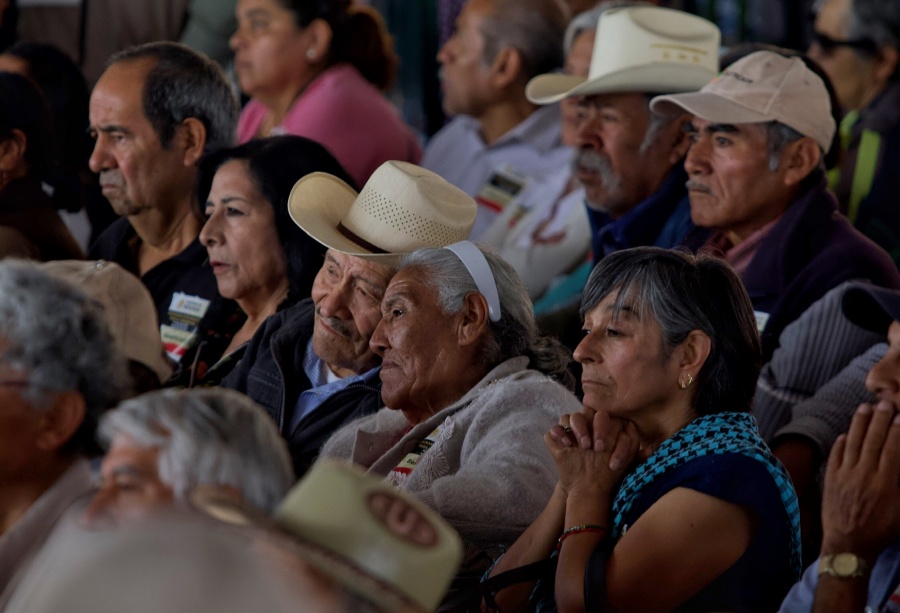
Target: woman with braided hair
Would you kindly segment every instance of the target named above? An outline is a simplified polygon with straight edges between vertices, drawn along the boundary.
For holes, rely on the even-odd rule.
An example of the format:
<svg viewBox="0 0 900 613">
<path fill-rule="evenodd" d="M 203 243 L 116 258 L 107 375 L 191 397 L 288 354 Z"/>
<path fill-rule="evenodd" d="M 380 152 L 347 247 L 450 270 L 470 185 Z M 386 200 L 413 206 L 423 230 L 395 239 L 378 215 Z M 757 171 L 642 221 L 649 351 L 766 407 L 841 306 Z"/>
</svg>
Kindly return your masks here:
<svg viewBox="0 0 900 613">
<path fill-rule="evenodd" d="M 561 478 L 545 510 L 493 568 L 492 575 L 554 555 L 559 557 L 554 581 L 543 581 L 531 596 L 531 586 L 521 585 L 501 591 L 496 598 L 502 610 L 617 611 L 773 611 L 796 578 L 801 565 L 797 499 L 787 474 L 762 441 L 749 410 L 759 370 L 760 346 L 750 300 L 736 273 L 721 259 L 649 247 L 621 251 L 601 260 L 585 287 L 581 312 L 585 336 L 573 355 L 583 365 L 583 411 L 563 417 L 544 437 Z"/>
</svg>

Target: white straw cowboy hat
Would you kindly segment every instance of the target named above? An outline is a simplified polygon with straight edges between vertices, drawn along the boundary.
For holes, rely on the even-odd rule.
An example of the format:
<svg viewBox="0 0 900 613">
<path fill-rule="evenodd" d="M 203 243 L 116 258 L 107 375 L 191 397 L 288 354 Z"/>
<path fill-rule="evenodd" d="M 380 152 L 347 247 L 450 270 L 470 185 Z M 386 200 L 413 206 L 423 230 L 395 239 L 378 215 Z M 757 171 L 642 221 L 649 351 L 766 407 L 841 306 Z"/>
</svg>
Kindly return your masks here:
<svg viewBox="0 0 900 613">
<path fill-rule="evenodd" d="M 293 188 L 288 201 L 289 213 L 296 224 L 313 238 L 327 247 L 354 256 L 391 265 L 402 255 L 423 247 L 440 247 L 467 239 L 478 209 L 474 199 L 433 172 L 407 162 L 387 161 L 376 170 L 358 194 L 350 186 L 333 175 L 319 172 L 310 174 L 300 179 Z"/>
<path fill-rule="evenodd" d="M 718 55 L 721 35 L 718 26 L 704 19 L 678 10 L 642 6 L 607 10 L 599 17 L 588 78 L 562 74 L 545 74 L 532 78 L 526 87 L 526 95 L 531 102 L 538 104 L 549 104 L 567 97 L 622 92 L 672 93 L 698 90 L 718 74 Z"/>
</svg>

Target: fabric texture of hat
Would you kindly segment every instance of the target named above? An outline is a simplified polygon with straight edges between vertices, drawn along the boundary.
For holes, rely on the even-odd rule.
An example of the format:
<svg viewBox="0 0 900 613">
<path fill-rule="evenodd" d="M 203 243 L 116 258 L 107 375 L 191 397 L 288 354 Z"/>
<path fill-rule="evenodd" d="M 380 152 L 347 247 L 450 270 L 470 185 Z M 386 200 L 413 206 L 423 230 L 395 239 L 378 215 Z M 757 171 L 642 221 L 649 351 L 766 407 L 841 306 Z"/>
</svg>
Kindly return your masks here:
<svg viewBox="0 0 900 613">
<path fill-rule="evenodd" d="M 458 534 L 443 518 L 411 496 L 353 466 L 331 461 L 319 461 L 288 494 L 275 513 L 276 521 L 304 541 L 306 547 L 297 552 L 324 573 L 388 611 L 433 611 L 441 601 L 462 560 L 462 545 Z M 402 510 L 403 526 L 391 526 L 391 519 L 396 515 L 385 506 L 397 503 Z"/>
<path fill-rule="evenodd" d="M 538 104 L 549 104 L 567 97 L 611 93 L 634 92 L 662 93 L 695 91 L 714 78 L 718 71 L 718 53 L 721 36 L 718 27 L 710 21 L 678 10 L 647 6 L 607 10 L 599 17 L 588 78 L 559 74 L 540 75 L 530 80 L 526 88 L 526 95 L 531 102 Z"/>
<path fill-rule="evenodd" d="M 140 363 L 152 370 L 162 383 L 171 375 L 172 369 L 166 358 L 160 335 L 155 304 L 147 288 L 138 278 L 115 263 L 101 260 L 95 261 L 61 260 L 42 263 L 41 267 L 44 271 L 79 288 L 102 307 L 116 344 L 121 352 L 129 359 Z"/>
<path fill-rule="evenodd" d="M 389 161 L 379 166 L 358 194 L 346 183 L 327 173 L 312 173 L 300 179 L 291 191 L 288 204 L 290 215 L 297 225 L 313 238 L 327 247 L 350 255 L 391 265 L 397 262 L 402 255 L 423 247 L 441 247 L 466 239 L 474 223 L 477 207 L 474 199 L 433 172 L 407 162 Z"/>
<path fill-rule="evenodd" d="M 886 335 L 891 323 L 896 320 L 900 322 L 900 291 L 868 285 L 859 284 L 851 286 L 844 292 L 842 299 L 842 309 L 846 317 L 853 323 L 863 328 L 877 333 Z"/>
<path fill-rule="evenodd" d="M 770 51 L 757 51 L 735 62 L 698 92 L 659 96 L 651 101 L 651 110 L 660 113 L 674 113 L 686 111 L 706 121 L 729 124 L 763 123 L 778 121 L 815 140 L 826 153 L 830 149 L 836 126 L 831 113 L 830 99 L 824 82 L 797 57 L 788 58 Z"/>
</svg>

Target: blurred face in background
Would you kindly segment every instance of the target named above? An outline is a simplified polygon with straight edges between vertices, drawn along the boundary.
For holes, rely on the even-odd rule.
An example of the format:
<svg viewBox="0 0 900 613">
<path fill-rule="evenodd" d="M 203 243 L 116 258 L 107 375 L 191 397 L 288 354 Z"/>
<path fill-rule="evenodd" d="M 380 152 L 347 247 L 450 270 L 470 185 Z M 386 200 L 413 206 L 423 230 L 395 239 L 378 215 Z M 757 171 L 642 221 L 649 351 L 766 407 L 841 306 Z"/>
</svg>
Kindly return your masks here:
<svg viewBox="0 0 900 613">
<path fill-rule="evenodd" d="M 574 39 L 571 50 L 566 59 L 564 70 L 565 74 L 587 78 L 595 39 L 595 32 L 589 30 L 581 33 Z M 560 103 L 562 119 L 562 140 L 565 145 L 574 146 L 576 142 L 576 135 L 579 120 L 578 97 L 564 98 Z"/>
</svg>

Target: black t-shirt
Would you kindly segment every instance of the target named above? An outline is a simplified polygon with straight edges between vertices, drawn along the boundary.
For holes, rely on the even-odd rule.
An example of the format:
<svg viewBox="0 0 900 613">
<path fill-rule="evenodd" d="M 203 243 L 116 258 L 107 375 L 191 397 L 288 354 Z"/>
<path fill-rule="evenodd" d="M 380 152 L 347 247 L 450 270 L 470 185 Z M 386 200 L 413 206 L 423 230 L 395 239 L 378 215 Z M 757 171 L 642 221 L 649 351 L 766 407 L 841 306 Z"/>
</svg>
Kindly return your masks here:
<svg viewBox="0 0 900 613">
<path fill-rule="evenodd" d="M 236 302 L 220 297 L 212 269 L 208 265 L 207 250 L 195 239 L 187 248 L 177 255 L 158 264 L 140 277 L 152 296 L 156 305 L 161 335 L 168 357 L 175 364 L 189 361 L 194 347 L 202 335 L 211 333 L 230 337 L 242 323 L 235 316 L 239 309 Z M 137 275 L 137 250 L 140 240 L 127 218 L 121 218 L 104 231 L 92 246 L 87 257 L 91 259 L 102 259 L 114 262 Z"/>
</svg>

